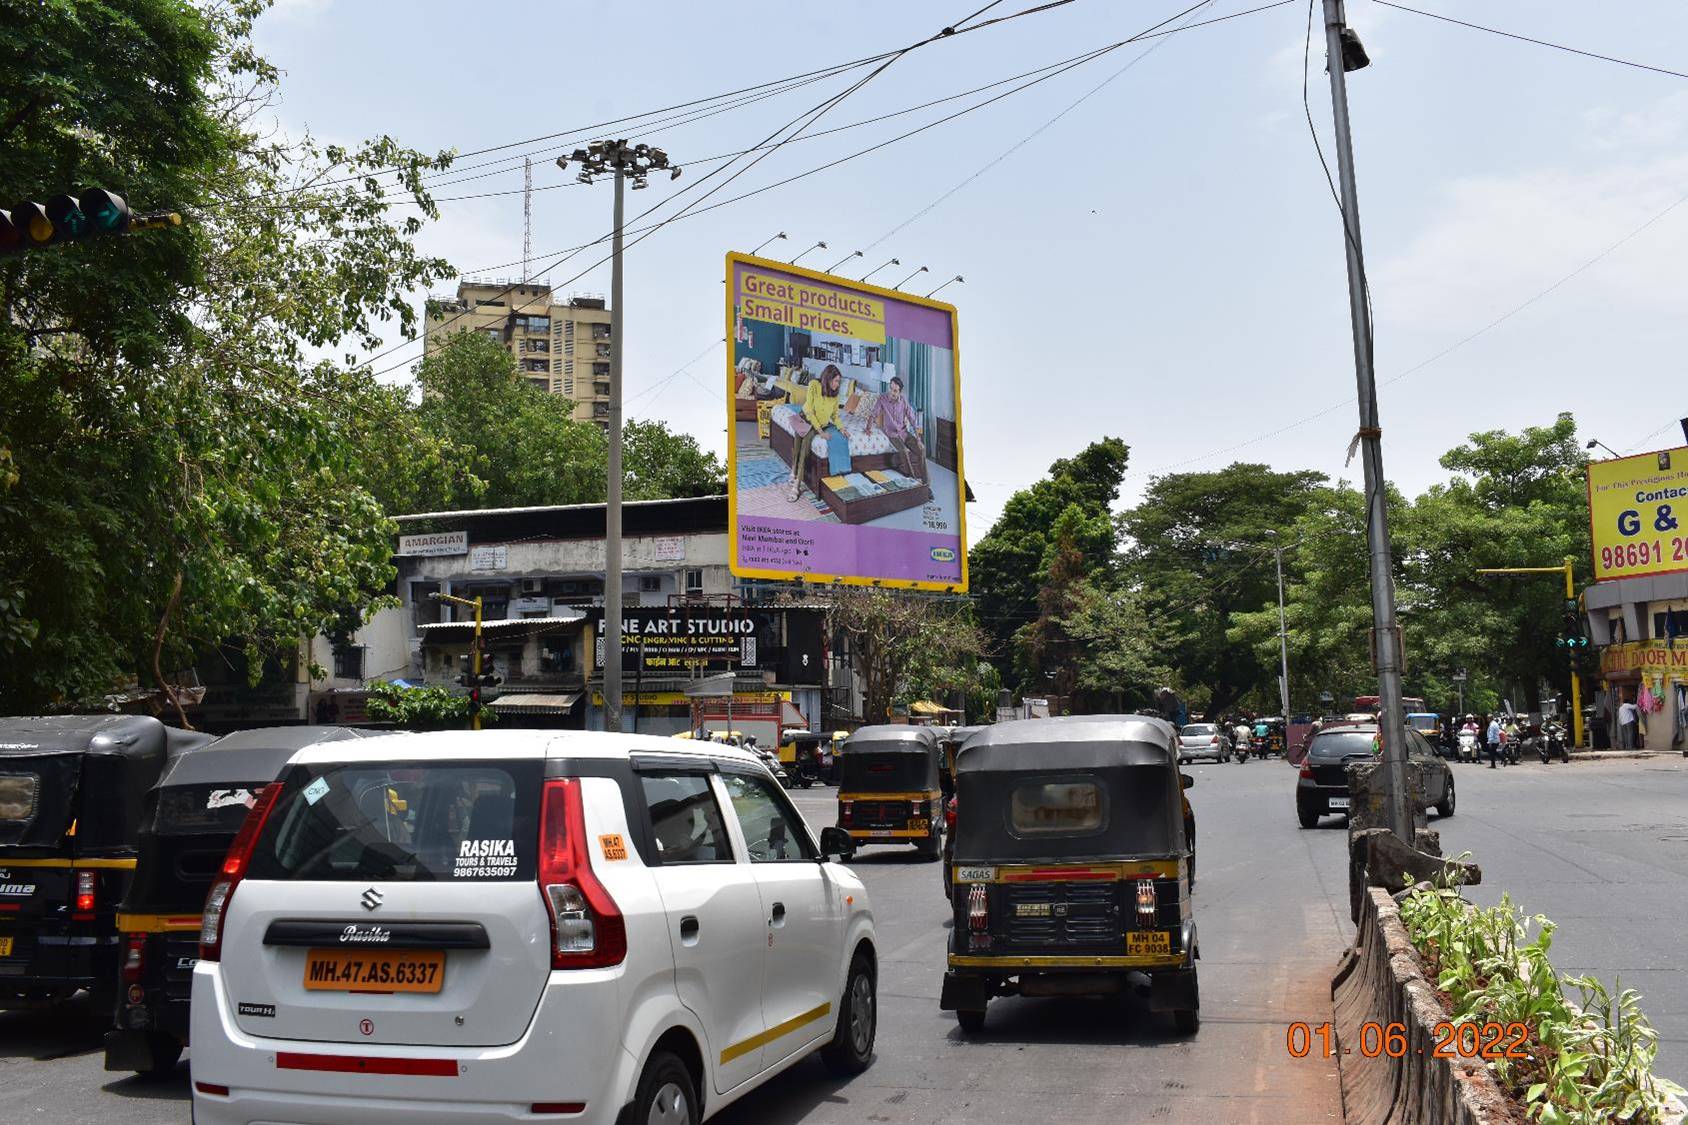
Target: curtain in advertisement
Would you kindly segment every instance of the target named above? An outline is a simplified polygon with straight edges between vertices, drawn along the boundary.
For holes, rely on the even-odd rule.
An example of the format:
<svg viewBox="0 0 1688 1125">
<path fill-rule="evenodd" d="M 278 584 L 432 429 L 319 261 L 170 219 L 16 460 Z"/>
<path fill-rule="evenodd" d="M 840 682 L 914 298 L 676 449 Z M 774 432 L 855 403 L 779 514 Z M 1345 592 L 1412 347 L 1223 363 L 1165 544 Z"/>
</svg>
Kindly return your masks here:
<svg viewBox="0 0 1688 1125">
<path fill-rule="evenodd" d="M 924 440 L 928 458 L 936 458 L 937 431 L 936 420 L 931 413 L 931 389 L 932 371 L 931 344 L 895 339 L 893 343 L 896 367 L 905 384 L 905 392 L 912 408 L 921 415 L 924 425 Z"/>
</svg>

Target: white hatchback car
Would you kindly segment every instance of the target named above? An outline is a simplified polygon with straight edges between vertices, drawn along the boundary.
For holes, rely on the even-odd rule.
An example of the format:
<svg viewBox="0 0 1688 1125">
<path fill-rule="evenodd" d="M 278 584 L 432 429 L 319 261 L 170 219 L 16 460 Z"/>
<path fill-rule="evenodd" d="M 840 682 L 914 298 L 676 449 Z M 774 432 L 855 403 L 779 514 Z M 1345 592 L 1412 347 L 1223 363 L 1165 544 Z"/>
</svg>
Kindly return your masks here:
<svg viewBox="0 0 1688 1125">
<path fill-rule="evenodd" d="M 849 858 L 848 836 L 829 826 L 817 846 L 799 813 L 755 755 L 729 746 L 578 731 L 443 732 L 337 743 L 299 752 L 251 812 L 207 901 L 190 1018 L 195 1125 L 247 1125 L 258 1122 L 383 1125 L 509 1121 L 696 1123 L 816 1050 L 835 1071 L 857 1073 L 870 1063 L 876 1027 L 876 956 L 872 912 L 861 880 L 831 857 Z"/>
</svg>

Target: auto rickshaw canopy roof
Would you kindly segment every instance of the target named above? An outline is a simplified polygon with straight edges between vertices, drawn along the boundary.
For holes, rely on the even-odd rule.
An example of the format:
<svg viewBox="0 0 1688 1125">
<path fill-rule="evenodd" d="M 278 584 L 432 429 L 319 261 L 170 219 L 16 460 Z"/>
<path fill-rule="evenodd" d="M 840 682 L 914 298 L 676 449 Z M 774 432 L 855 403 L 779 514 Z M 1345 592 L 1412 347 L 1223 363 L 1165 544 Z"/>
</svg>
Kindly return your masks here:
<svg viewBox="0 0 1688 1125">
<path fill-rule="evenodd" d="M 366 737 L 373 733 L 343 726 L 319 725 L 294 725 L 251 729 L 231 733 L 209 744 L 180 755 L 172 761 L 158 782 L 160 787 L 230 783 L 265 783 L 274 779 L 294 753 L 307 747 L 329 742 Z"/>
<path fill-rule="evenodd" d="M 938 732 L 932 727 L 895 724 L 863 726 L 849 736 L 846 742 L 846 751 L 865 750 L 894 753 L 898 752 L 921 753 L 928 752 L 938 744 Z"/>
<path fill-rule="evenodd" d="M 1162 719 L 1140 716 L 1079 716 L 1011 721 L 986 728 L 967 742 L 956 759 L 957 818 L 954 862 L 979 863 L 1098 860 L 1181 855 L 1187 851 L 1175 729 Z"/>
</svg>

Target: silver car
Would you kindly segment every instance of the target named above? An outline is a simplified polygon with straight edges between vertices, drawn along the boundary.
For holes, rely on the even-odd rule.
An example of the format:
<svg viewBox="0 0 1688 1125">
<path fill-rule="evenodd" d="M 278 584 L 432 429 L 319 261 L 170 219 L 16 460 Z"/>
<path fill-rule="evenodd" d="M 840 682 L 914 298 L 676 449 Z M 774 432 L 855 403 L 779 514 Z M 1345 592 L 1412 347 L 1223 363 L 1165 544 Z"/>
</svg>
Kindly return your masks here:
<svg viewBox="0 0 1688 1125">
<path fill-rule="evenodd" d="M 1181 764 L 1200 759 L 1210 759 L 1217 762 L 1229 762 L 1232 752 L 1231 739 L 1224 729 L 1213 723 L 1193 723 L 1181 728 L 1179 736 L 1179 759 Z"/>
</svg>

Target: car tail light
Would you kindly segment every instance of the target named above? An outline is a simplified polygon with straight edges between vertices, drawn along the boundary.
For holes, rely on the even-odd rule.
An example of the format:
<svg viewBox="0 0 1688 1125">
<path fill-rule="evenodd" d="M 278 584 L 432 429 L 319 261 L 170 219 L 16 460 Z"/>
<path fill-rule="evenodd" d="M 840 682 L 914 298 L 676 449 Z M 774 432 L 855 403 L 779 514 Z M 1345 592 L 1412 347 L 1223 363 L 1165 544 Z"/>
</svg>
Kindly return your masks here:
<svg viewBox="0 0 1688 1125">
<path fill-rule="evenodd" d="M 955 797 L 950 797 L 945 806 L 945 818 L 946 828 L 953 830 L 956 824 L 957 806 L 957 802 Z"/>
<path fill-rule="evenodd" d="M 1210 738 L 1210 744 L 1218 744 L 1220 740 L 1218 736 L 1216 735 Z"/>
<path fill-rule="evenodd" d="M 589 860 L 584 812 L 579 779 L 547 779 L 543 791 L 538 867 L 539 887 L 550 915 L 553 969 L 605 967 L 621 963 L 627 954 L 626 924 L 617 904 L 595 876 Z"/>
<path fill-rule="evenodd" d="M 1314 773 L 1310 764 L 1304 764 L 1300 767 L 1298 775 L 1300 779 L 1310 780 L 1314 779 Z"/>
<path fill-rule="evenodd" d="M 211 1083 L 195 1080 L 194 1085 L 195 1090 L 202 1094 L 225 1097 L 229 1096 L 230 1088 L 225 1085 Z"/>
<path fill-rule="evenodd" d="M 80 870 L 76 872 L 74 909 L 75 920 L 82 921 L 91 920 L 97 904 L 97 874 L 91 870 Z"/>
<path fill-rule="evenodd" d="M 235 889 L 247 870 L 258 838 L 281 790 L 280 783 L 271 783 L 263 788 L 257 796 L 226 856 L 217 880 L 209 892 L 203 912 L 199 944 L 199 960 L 214 962 L 220 960 L 223 920 Z"/>
<path fill-rule="evenodd" d="M 1157 896 L 1153 879 L 1142 879 L 1137 881 L 1136 888 L 1136 911 L 1140 921 L 1151 921 L 1155 918 L 1158 908 Z"/>
<path fill-rule="evenodd" d="M 970 931 L 981 932 L 988 930 L 988 903 L 987 886 L 982 883 L 974 883 L 968 892 L 968 926 Z"/>
<path fill-rule="evenodd" d="M 853 814 L 854 810 L 852 801 L 840 801 L 839 826 L 847 827 L 853 823 Z"/>
<path fill-rule="evenodd" d="M 145 966 L 146 939 L 144 935 L 132 934 L 127 937 L 125 954 L 121 969 L 121 982 L 126 985 L 138 985 L 142 978 Z"/>
</svg>

